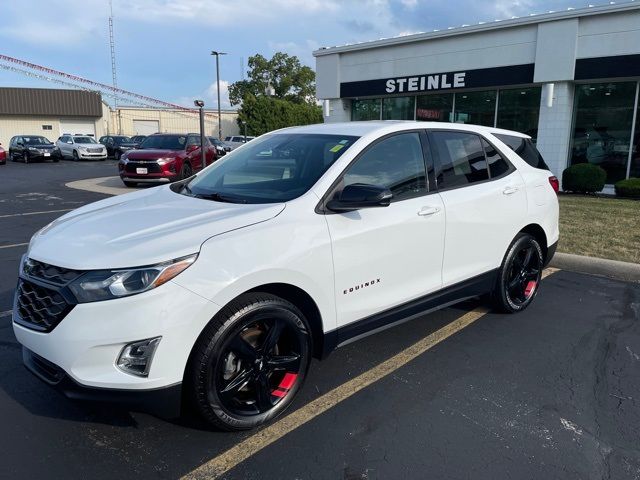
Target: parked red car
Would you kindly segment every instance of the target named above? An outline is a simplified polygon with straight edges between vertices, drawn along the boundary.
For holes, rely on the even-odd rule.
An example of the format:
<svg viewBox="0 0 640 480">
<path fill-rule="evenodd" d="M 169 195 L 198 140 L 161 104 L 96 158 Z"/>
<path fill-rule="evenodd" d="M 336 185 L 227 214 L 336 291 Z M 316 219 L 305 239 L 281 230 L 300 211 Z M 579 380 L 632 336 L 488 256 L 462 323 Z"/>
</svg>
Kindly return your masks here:
<svg viewBox="0 0 640 480">
<path fill-rule="evenodd" d="M 6 152 L 2 147 L 0 143 L 0 165 L 5 165 L 6 163 Z"/>
<path fill-rule="evenodd" d="M 127 187 L 133 187 L 140 183 L 151 183 L 158 184 L 167 183 L 189 177 L 217 159 L 216 148 L 205 138 L 205 165 L 202 166 L 199 134 L 163 134 L 149 135 L 141 144 L 138 149 L 128 151 L 122 154 L 119 163 L 119 173 L 122 180 Z"/>
</svg>

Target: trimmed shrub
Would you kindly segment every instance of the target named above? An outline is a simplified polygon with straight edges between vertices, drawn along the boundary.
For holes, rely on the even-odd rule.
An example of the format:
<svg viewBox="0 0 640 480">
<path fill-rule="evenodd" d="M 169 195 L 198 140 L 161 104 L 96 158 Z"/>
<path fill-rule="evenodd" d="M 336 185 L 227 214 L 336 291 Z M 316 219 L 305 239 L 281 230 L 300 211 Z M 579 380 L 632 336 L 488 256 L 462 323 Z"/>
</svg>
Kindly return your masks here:
<svg viewBox="0 0 640 480">
<path fill-rule="evenodd" d="M 635 198 L 640 199 L 640 178 L 628 178 L 630 179 L 621 180 L 615 184 L 615 191 L 617 196 L 631 198 Z"/>
<path fill-rule="evenodd" d="M 599 166 L 587 163 L 579 163 L 571 166 L 564 170 L 562 177 L 562 189 L 565 191 L 580 193 L 593 193 L 600 192 L 604 187 L 606 180 L 606 171 Z"/>
</svg>

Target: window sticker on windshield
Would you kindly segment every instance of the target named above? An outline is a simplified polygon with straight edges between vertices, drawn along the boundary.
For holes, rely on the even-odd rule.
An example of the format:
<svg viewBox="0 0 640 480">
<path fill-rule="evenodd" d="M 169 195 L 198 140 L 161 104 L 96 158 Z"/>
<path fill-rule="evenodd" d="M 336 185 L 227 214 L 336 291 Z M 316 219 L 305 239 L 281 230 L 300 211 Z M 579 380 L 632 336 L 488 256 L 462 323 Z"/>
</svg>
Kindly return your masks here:
<svg viewBox="0 0 640 480">
<path fill-rule="evenodd" d="M 347 140 L 343 140 L 339 142 L 338 143 L 342 145 L 346 145 L 349 141 Z"/>
<path fill-rule="evenodd" d="M 344 149 L 344 145 L 339 144 L 330 149 L 330 152 L 335 153 L 336 153 L 342 149 L 343 147 Z"/>
</svg>

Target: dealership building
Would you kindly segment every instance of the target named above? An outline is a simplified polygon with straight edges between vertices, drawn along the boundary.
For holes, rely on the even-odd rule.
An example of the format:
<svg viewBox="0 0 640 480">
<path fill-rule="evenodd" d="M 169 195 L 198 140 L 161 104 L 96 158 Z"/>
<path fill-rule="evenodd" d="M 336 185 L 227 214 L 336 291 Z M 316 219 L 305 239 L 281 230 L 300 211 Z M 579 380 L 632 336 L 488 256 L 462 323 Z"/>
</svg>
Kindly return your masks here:
<svg viewBox="0 0 640 480">
<path fill-rule="evenodd" d="M 324 101 L 325 122 L 389 119 L 468 123 L 511 129 L 531 135 L 552 170 L 559 176 L 568 165 L 587 162 L 601 166 L 607 173 L 608 191 L 617 180 L 640 176 L 640 134 L 639 95 L 640 69 L 640 1 L 554 12 L 341 46 L 325 48 L 315 51 L 317 74 L 317 96 Z"/>
<path fill-rule="evenodd" d="M 64 89 L 0 87 L 0 144 L 8 147 L 11 137 L 19 135 L 40 135 L 54 141 L 63 134 L 91 135 L 97 139 L 104 135 L 148 135 L 159 132 L 180 133 L 199 132 L 199 117 L 197 112 L 188 112 L 175 108 L 149 108 L 134 106 L 120 106 L 114 109 L 104 102 L 100 93 L 91 91 Z M 237 122 L 237 110 L 223 110 L 221 114 L 223 136 L 240 134 Z M 206 135 L 218 136 L 218 120 L 217 111 L 206 109 L 205 124 Z"/>
</svg>

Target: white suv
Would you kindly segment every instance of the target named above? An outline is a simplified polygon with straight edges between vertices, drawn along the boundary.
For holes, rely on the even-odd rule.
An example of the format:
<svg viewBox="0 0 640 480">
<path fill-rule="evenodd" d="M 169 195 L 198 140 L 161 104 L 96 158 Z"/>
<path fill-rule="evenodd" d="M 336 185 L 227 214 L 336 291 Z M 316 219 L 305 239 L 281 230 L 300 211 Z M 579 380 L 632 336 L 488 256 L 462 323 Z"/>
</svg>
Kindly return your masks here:
<svg viewBox="0 0 640 480">
<path fill-rule="evenodd" d="M 23 346 L 24 362 L 35 374 L 73 398 L 117 401 L 164 415 L 177 414 L 181 398 L 187 399 L 211 425 L 226 429 L 247 429 L 280 415 L 300 390 L 312 356 L 322 357 L 339 345 L 432 309 L 489 292 L 497 309 L 514 313 L 529 306 L 538 291 L 542 269 L 554 253 L 558 237 L 557 183 L 528 137 L 518 133 L 469 125 L 404 122 L 355 122 L 290 128 L 261 136 L 190 178 L 177 183 L 103 200 L 68 213 L 36 233 L 22 262 L 13 315 L 14 332 Z"/>
</svg>

